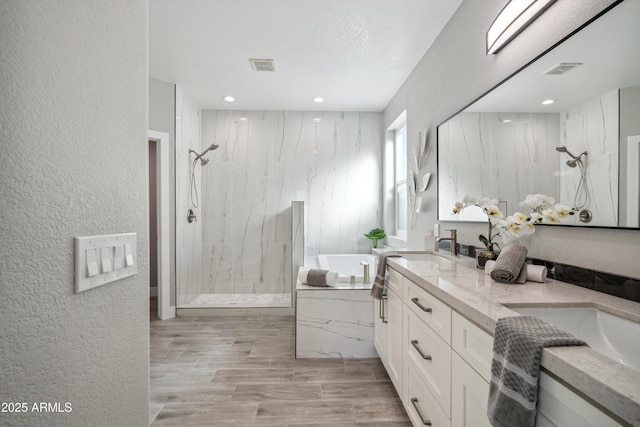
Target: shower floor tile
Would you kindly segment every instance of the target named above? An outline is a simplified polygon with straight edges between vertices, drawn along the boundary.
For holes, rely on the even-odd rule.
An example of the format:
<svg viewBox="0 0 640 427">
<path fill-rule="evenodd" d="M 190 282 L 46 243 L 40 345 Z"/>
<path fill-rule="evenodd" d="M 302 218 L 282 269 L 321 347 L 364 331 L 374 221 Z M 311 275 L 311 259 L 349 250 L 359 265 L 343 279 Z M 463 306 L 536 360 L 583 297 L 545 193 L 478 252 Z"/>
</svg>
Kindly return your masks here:
<svg viewBox="0 0 640 427">
<path fill-rule="evenodd" d="M 263 294 L 201 294 L 189 304 L 190 306 L 205 307 L 227 307 L 231 306 L 238 307 L 291 307 L 291 294 L 271 294 L 265 293 Z"/>
</svg>

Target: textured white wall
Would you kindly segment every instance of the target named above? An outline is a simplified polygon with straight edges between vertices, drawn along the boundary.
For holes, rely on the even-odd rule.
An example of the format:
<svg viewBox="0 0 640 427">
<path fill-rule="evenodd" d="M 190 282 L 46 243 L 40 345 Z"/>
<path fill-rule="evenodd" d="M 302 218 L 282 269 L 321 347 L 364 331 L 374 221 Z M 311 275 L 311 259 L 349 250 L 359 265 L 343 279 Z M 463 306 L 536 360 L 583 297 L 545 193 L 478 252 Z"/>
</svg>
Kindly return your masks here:
<svg viewBox="0 0 640 427">
<path fill-rule="evenodd" d="M 42 402 L 71 404 L 71 413 L 0 414 L 0 425 L 115 426 L 148 426 L 149 374 L 147 128 L 147 1 L 105 1 L 71 0 L 62 1 L 8 0 L 0 2 L 0 109 L 2 153 L 0 157 L 0 323 L 1 327 L 0 394 L 1 402 Z M 138 235 L 138 275 L 75 295 L 73 236 L 137 231 Z"/>
<path fill-rule="evenodd" d="M 407 80 L 385 109 L 384 124 L 387 128 L 403 110 L 407 109 L 408 141 L 415 145 L 419 131 L 427 132 L 429 143 L 435 145 L 438 125 L 533 59 L 601 11 L 614 0 L 568 0 L 554 3 L 553 7 L 495 56 L 485 56 L 485 36 L 490 24 L 507 2 L 506 0 L 465 0 Z M 530 255 L 542 258 L 640 278 L 640 265 L 636 261 L 640 250 L 640 231 L 597 229 L 580 229 L 564 227 L 539 227 L 529 242 Z M 437 220 L 436 185 L 431 184 L 424 196 L 423 209 L 409 235 L 409 247 L 423 247 L 423 237 Z M 443 229 L 453 225 L 459 230 L 458 236 L 461 243 L 479 246 L 477 236 L 484 231 L 485 225 L 444 223 Z M 436 156 L 431 156 L 428 165 L 431 172 L 436 173 Z"/>
</svg>

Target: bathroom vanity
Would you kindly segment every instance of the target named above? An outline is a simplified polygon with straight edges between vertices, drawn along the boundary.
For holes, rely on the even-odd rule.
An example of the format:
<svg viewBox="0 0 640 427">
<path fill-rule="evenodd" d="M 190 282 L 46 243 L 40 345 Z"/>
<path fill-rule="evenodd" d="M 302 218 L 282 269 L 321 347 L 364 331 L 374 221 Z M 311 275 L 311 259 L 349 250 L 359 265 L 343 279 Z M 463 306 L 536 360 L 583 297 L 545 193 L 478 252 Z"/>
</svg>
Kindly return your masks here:
<svg viewBox="0 0 640 427">
<path fill-rule="evenodd" d="M 472 258 L 450 257 L 436 252 L 389 259 L 389 276 L 386 299 L 374 302 L 374 345 L 414 425 L 451 426 L 489 426 L 486 414 L 494 331 L 497 318 L 519 315 L 515 310 L 521 307 L 594 307 L 634 322 L 640 322 L 640 304 L 550 279 L 545 283 L 528 282 L 523 285 L 511 285 L 495 282 L 481 270 L 476 269 Z M 587 347 L 552 347 L 544 349 L 539 386 L 536 426 L 601 426 L 640 425 L 640 372 Z M 638 334 L 628 339 L 640 340 Z"/>
</svg>

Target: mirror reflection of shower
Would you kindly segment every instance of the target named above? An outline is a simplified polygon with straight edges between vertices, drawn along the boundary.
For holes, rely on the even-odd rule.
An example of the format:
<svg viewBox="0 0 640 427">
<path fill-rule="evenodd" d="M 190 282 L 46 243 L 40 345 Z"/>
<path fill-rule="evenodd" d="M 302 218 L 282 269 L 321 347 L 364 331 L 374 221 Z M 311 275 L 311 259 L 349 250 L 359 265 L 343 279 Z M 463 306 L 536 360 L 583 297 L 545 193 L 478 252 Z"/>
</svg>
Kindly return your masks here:
<svg viewBox="0 0 640 427">
<path fill-rule="evenodd" d="M 580 171 L 580 176 L 574 197 L 573 208 L 574 211 L 580 211 L 579 217 L 580 221 L 588 223 L 592 217 L 590 210 L 582 210 L 589 204 L 589 192 L 587 182 L 586 171 L 588 151 L 584 151 L 577 156 L 573 154 L 564 145 L 560 145 L 555 148 L 557 152 L 565 153 L 572 158 L 566 161 L 566 165 L 571 168 L 575 168 L 578 167 Z"/>
<path fill-rule="evenodd" d="M 196 208 L 199 206 L 199 200 L 198 195 L 197 184 L 195 178 L 195 169 L 199 160 L 201 166 L 205 166 L 209 161 L 209 159 L 204 157 L 205 154 L 218 148 L 219 146 L 215 144 L 211 144 L 206 150 L 199 154 L 195 151 L 189 148 L 189 155 L 195 154 L 195 157 L 191 163 L 190 168 L 190 201 L 193 207 Z"/>
</svg>

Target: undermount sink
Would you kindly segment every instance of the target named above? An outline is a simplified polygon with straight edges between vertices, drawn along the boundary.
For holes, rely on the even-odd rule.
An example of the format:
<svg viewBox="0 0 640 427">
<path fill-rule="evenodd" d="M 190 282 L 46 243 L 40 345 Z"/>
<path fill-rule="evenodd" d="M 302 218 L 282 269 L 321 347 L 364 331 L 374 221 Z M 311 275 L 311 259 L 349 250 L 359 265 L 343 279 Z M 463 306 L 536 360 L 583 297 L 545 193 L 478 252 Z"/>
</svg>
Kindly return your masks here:
<svg viewBox="0 0 640 427">
<path fill-rule="evenodd" d="M 592 307 L 520 307 L 511 305 L 507 307 L 522 315 L 535 316 L 584 341 L 594 350 L 640 372 L 640 323 L 635 322 Z"/>
</svg>

